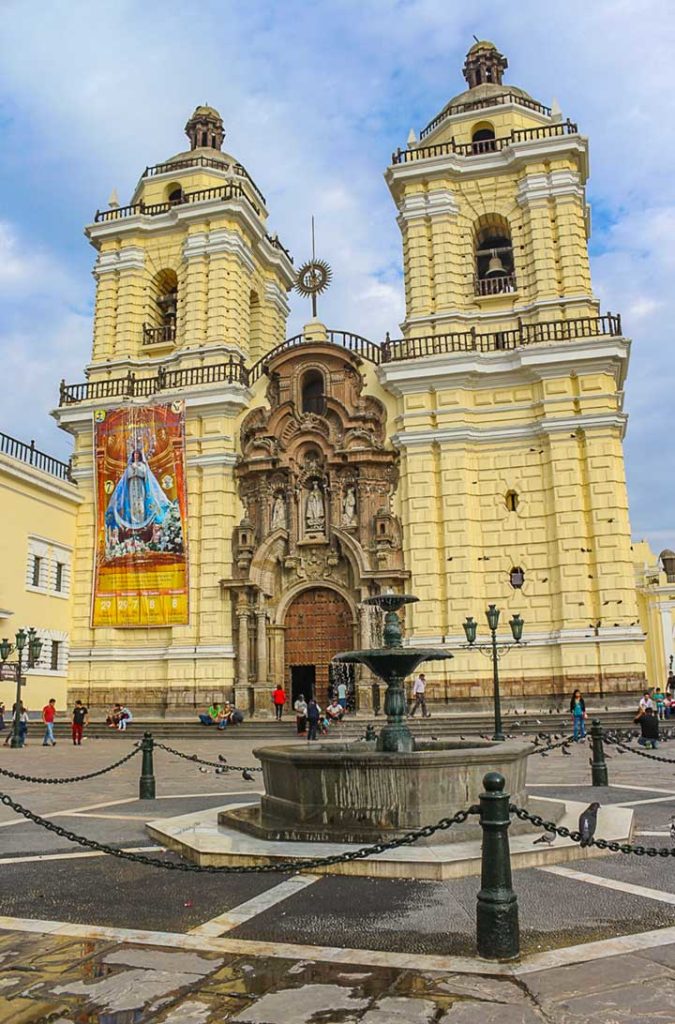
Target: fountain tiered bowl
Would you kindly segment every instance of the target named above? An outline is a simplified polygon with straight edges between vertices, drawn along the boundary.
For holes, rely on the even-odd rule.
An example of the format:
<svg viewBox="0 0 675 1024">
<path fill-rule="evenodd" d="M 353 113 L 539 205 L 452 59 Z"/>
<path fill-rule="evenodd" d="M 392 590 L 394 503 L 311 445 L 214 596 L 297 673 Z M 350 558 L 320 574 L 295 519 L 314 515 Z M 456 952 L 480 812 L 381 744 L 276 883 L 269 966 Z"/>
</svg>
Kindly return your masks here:
<svg viewBox="0 0 675 1024">
<path fill-rule="evenodd" d="M 405 680 L 422 662 L 451 659 L 453 654 L 441 648 L 404 645 L 398 610 L 419 599 L 411 595 L 384 594 L 366 599 L 365 604 L 380 608 L 385 614 L 382 648 L 339 653 L 333 660 L 338 663 L 363 664 L 387 684 L 384 705 L 387 720 L 376 739 L 344 743 L 321 743 L 257 748 L 253 754 L 262 763 L 265 792 L 258 806 L 236 808 L 219 813 L 220 823 L 269 840 L 311 840 L 348 843 L 392 838 L 429 824 L 477 802 L 486 771 L 498 771 L 506 777 L 506 788 L 515 803 L 527 807 L 526 766 L 530 745 L 517 741 L 418 739 L 411 733 L 406 716 Z M 478 821 L 470 818 L 466 823 L 430 837 L 428 843 L 464 840 L 479 835 Z"/>
</svg>

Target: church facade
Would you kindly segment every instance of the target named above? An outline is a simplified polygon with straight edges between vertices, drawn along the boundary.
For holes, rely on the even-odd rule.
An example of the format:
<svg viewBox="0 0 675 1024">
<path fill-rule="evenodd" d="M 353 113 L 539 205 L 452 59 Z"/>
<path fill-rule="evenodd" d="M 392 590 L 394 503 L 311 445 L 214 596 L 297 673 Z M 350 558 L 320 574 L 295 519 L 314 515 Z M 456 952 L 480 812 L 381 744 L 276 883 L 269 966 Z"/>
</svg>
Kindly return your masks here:
<svg viewBox="0 0 675 1024">
<path fill-rule="evenodd" d="M 71 473 L 80 498 L 72 559 L 68 694 L 94 706 L 116 700 L 166 714 L 233 694 L 238 704 L 258 716 L 271 713 L 271 687 L 281 681 L 292 694 L 314 690 L 322 701 L 336 680 L 328 663 L 338 649 L 379 644 L 378 621 L 363 610 L 362 599 L 388 588 L 415 593 L 421 602 L 406 609 L 411 641 L 450 646 L 456 657 L 429 672 L 432 694 L 450 700 L 488 697 L 492 667 L 462 646 L 467 615 L 482 623 L 488 602 L 524 618 L 527 646 L 511 651 L 501 668 L 503 694 L 516 698 L 549 697 L 575 689 L 601 696 L 638 691 L 646 679 L 647 657 L 631 540 L 622 446 L 626 423 L 622 399 L 630 346 L 617 315 L 601 311 L 591 289 L 587 243 L 591 220 L 585 197 L 589 144 L 577 125 L 503 80 L 507 61 L 490 42 L 473 45 L 463 66 L 467 87 L 394 157 L 386 173 L 402 236 L 406 315 L 399 338 L 379 342 L 330 330 L 315 317 L 296 338 L 286 339 L 287 300 L 298 273 L 283 243 L 269 230 L 266 200 L 246 169 L 222 149 L 225 129 L 217 110 L 198 106 L 186 127 L 191 148 L 145 170 L 130 203 L 98 212 L 86 232 L 97 253 L 93 347 L 83 383 L 62 383 L 56 422 L 75 439 Z M 357 705 L 368 708 L 378 696 L 368 677 L 348 677 Z M 95 591 L 104 574 L 117 604 Z M 163 587 L 168 614 L 152 619 Z"/>
</svg>

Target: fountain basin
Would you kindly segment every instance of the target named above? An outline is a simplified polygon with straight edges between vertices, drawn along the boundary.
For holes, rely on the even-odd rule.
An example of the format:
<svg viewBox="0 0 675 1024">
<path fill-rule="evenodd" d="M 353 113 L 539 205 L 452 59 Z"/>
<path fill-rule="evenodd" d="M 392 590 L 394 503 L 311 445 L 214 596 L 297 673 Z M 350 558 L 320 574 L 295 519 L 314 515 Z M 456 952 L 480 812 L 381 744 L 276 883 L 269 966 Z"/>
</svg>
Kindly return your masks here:
<svg viewBox="0 0 675 1024">
<path fill-rule="evenodd" d="M 461 741 L 417 741 L 414 751 L 390 753 L 376 750 L 374 741 L 348 744 L 318 744 L 304 749 L 297 746 L 272 746 L 255 749 L 254 756 L 262 763 L 265 792 L 258 806 L 220 811 L 219 823 L 270 840 L 315 840 L 366 843 L 395 838 L 410 830 L 426 826 L 478 802 L 487 770 L 503 773 L 512 801 L 522 807 L 527 807 L 526 782 L 527 756 L 532 746 L 518 741 L 496 742 L 485 740 Z M 477 838 L 481 832 L 477 817 L 472 816 L 466 823 L 438 833 L 426 840 L 430 845 Z M 511 830 L 518 831 L 522 823 L 514 822 Z"/>
</svg>

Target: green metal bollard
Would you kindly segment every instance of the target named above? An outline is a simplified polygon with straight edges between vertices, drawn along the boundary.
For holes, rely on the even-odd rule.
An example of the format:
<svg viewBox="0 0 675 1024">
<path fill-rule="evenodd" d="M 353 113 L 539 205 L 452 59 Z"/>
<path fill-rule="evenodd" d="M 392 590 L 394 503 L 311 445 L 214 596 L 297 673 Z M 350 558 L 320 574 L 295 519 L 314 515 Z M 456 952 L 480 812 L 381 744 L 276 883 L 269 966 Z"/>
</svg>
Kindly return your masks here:
<svg viewBox="0 0 675 1024">
<path fill-rule="evenodd" d="M 154 773 L 153 758 L 154 741 L 151 732 L 145 732 L 141 745 L 142 753 L 142 763 L 141 774 L 139 782 L 139 799 L 144 800 L 154 800 L 156 795 L 155 778 Z"/>
<path fill-rule="evenodd" d="M 592 773 L 592 786 L 599 786 L 604 787 L 608 786 L 608 771 L 605 759 L 603 737 L 603 731 L 600 720 L 594 719 L 592 722 L 591 732 L 592 746 L 592 759 L 591 763 Z"/>
<path fill-rule="evenodd" d="M 511 960 L 520 956 L 518 906 L 517 897 L 512 888 L 512 880 L 508 831 L 510 823 L 509 803 L 510 797 L 504 792 L 505 778 L 495 771 L 485 774 L 483 781 L 485 792 L 480 795 L 480 823 L 483 831 L 482 850 L 481 888 L 477 898 L 477 955 L 487 960 Z"/>
</svg>

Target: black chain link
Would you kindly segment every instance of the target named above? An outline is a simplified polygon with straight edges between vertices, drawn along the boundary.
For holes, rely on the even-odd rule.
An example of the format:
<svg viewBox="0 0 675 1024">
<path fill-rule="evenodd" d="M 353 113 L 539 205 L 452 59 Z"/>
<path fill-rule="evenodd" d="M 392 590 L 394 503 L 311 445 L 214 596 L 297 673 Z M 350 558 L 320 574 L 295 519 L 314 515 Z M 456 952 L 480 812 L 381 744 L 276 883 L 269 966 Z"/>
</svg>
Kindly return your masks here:
<svg viewBox="0 0 675 1024">
<path fill-rule="evenodd" d="M 70 777 L 61 778 L 57 777 L 53 778 L 37 777 L 27 775 L 0 768 L 0 774 L 16 780 L 40 784 L 65 784 L 84 781 L 107 773 L 119 767 L 135 756 L 140 752 L 140 746 L 135 746 L 129 753 L 117 761 L 101 769 L 87 774 Z"/>
<path fill-rule="evenodd" d="M 598 849 L 625 854 L 633 854 L 639 856 L 658 857 L 675 857 L 675 847 L 647 847 L 603 839 L 590 838 L 585 845 L 598 847 Z M 576 830 L 571 830 L 564 826 L 558 826 L 553 822 L 547 821 L 537 814 L 531 814 L 525 810 L 514 805 L 510 805 L 509 810 L 520 820 L 529 822 L 547 832 L 571 839 L 574 843 L 581 843 L 582 837 L 580 832 Z"/>
<path fill-rule="evenodd" d="M 675 760 L 667 758 L 654 754 L 647 753 L 646 751 L 640 750 L 623 743 L 616 739 L 610 739 L 606 734 L 604 737 L 604 743 L 630 753 L 653 760 L 664 763 L 675 764 Z"/>
<path fill-rule="evenodd" d="M 161 749 L 173 755 L 197 764 L 219 769 L 224 772 L 231 771 L 244 772 L 242 771 L 259 772 L 263 770 L 261 766 L 254 767 L 232 766 L 225 762 L 214 762 L 202 759 L 195 755 L 186 754 L 157 741 L 154 741 L 154 747 Z"/>
<path fill-rule="evenodd" d="M 227 865 L 223 866 L 201 865 L 180 861 L 166 861 L 112 847 L 80 835 L 62 827 L 36 814 L 14 800 L 9 795 L 0 793 L 0 802 L 25 818 L 62 838 L 92 850 L 105 853 L 123 860 L 168 870 L 196 873 L 225 874 L 289 873 L 358 860 L 407 845 L 411 845 L 421 839 L 465 822 L 470 815 L 479 813 L 479 806 L 473 806 L 441 820 L 435 824 L 408 832 L 397 839 L 322 858 L 276 862 L 268 865 Z"/>
<path fill-rule="evenodd" d="M 539 747 L 537 746 L 527 754 L 527 756 L 540 755 L 554 749 L 571 744 L 574 736 L 570 735 L 557 742 L 553 742 L 543 747 Z"/>
</svg>

